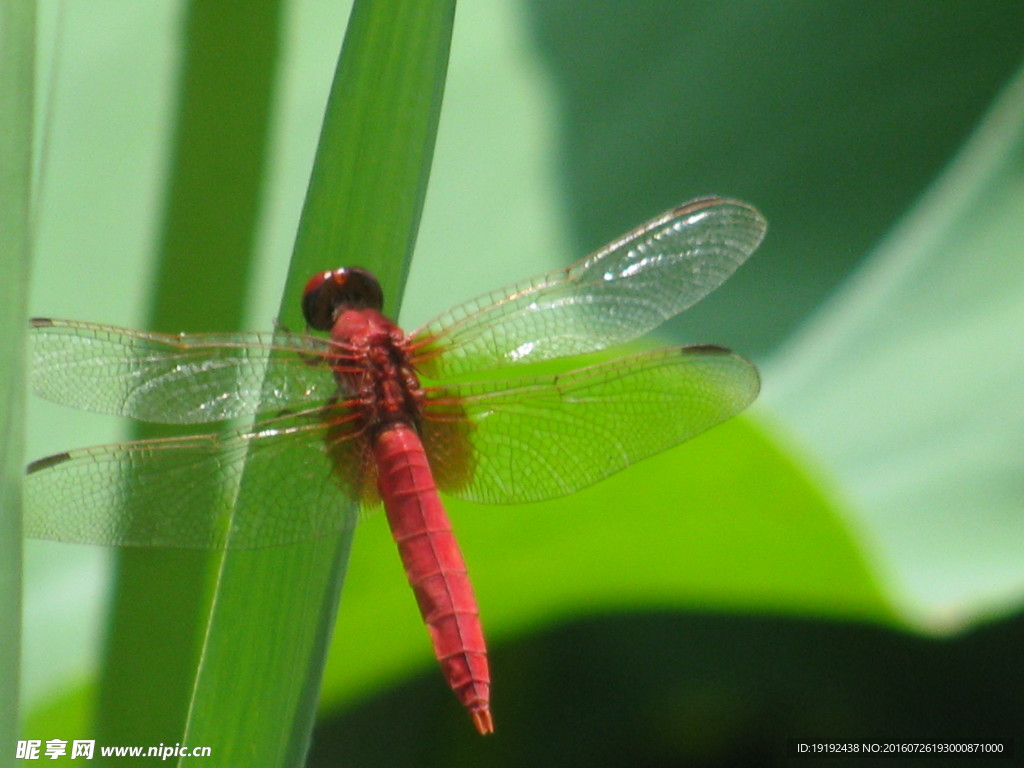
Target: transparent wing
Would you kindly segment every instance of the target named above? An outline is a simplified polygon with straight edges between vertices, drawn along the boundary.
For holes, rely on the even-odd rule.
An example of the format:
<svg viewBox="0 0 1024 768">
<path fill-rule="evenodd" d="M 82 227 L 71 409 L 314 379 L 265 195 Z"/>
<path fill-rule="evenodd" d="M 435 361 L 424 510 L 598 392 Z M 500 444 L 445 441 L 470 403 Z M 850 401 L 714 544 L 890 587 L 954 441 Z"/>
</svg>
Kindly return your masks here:
<svg viewBox="0 0 1024 768">
<path fill-rule="evenodd" d="M 32 385 L 35 392 L 46 399 L 80 409 L 128 416 L 153 423 L 196 423 L 218 421 L 265 411 L 300 410 L 314 403 L 325 403 L 338 389 L 328 365 L 315 363 L 339 357 L 343 352 L 326 340 L 293 333 L 165 335 L 90 323 L 35 318 L 30 325 L 30 343 L 33 359 Z"/>
<path fill-rule="evenodd" d="M 760 380 L 754 365 L 721 347 L 700 346 L 663 349 L 581 369 L 567 374 L 510 381 L 491 381 L 431 389 L 422 432 L 440 489 L 473 501 L 496 503 L 531 502 L 569 494 L 594 483 L 642 459 L 691 438 L 739 413 L 756 398 Z"/>
<path fill-rule="evenodd" d="M 229 431 L 213 435 L 130 442 L 69 451 L 31 463 L 25 483 L 25 533 L 32 538 L 103 545 L 215 549 L 250 549 L 293 543 L 340 530 L 355 523 L 353 494 L 342 491 L 345 484 L 332 467 L 331 452 L 340 443 L 359 443 L 358 436 L 342 434 L 344 421 L 335 427 L 334 441 L 327 438 L 329 426 L 302 416 L 268 419 L 249 431 Z"/>
<path fill-rule="evenodd" d="M 435 379 L 516 364 L 587 353 L 636 338 L 705 297 L 731 275 L 760 244 L 766 229 L 765 220 L 755 208 L 739 201 L 704 197 L 662 214 L 573 265 L 491 293 L 454 308 L 432 320 L 412 335 L 418 368 L 427 376 Z"/>
</svg>

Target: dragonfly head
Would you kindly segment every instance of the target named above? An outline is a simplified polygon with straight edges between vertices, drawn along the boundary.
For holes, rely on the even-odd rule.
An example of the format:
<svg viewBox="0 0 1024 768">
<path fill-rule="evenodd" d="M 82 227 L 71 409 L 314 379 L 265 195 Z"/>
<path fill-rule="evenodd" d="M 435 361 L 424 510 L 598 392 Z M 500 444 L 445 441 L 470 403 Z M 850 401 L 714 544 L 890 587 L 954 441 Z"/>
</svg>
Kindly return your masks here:
<svg viewBox="0 0 1024 768">
<path fill-rule="evenodd" d="M 342 267 L 337 269 L 318 273 L 311 278 L 304 289 L 302 303 L 303 313 L 308 325 L 316 330 L 327 331 L 331 329 L 335 320 L 342 311 L 353 309 L 370 309 L 381 311 L 383 303 L 383 294 L 378 281 L 370 272 L 359 268 Z"/>
</svg>

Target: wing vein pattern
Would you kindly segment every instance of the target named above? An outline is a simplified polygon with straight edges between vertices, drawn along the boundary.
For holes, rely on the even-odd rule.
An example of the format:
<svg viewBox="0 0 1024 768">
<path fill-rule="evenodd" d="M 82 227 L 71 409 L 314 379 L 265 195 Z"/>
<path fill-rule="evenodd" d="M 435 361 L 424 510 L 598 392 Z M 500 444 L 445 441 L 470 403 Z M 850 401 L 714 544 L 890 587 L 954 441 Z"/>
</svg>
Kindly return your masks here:
<svg viewBox="0 0 1024 768">
<path fill-rule="evenodd" d="M 757 370 L 750 362 L 720 347 L 669 347 L 554 376 L 469 383 L 431 389 L 427 395 L 439 404 L 435 412 L 428 408 L 423 427 L 424 441 L 435 460 L 434 469 L 441 489 L 468 500 L 492 503 L 522 503 L 563 496 L 595 483 L 633 463 L 682 442 L 739 413 L 755 399 L 760 385 Z M 459 402 L 456 419 L 461 428 L 455 428 L 442 403 Z M 449 456 L 473 456 L 471 473 Z M 466 444 L 453 452 L 452 443 L 461 439 Z M 430 419 L 432 411 L 448 418 Z"/>
<path fill-rule="evenodd" d="M 699 199 L 662 214 L 573 265 L 478 298 L 445 312 L 411 335 L 422 344 L 418 366 L 427 378 L 436 379 L 591 352 L 635 339 L 697 302 L 724 282 L 754 251 L 763 238 L 767 226 L 759 211 L 745 203 L 721 198 Z"/>
</svg>

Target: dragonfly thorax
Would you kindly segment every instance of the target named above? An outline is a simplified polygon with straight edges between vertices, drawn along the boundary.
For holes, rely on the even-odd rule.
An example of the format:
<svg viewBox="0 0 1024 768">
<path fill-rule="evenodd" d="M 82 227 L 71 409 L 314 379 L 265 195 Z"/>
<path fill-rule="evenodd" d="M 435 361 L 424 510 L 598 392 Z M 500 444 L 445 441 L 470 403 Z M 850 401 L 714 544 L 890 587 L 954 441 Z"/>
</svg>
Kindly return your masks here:
<svg viewBox="0 0 1024 768">
<path fill-rule="evenodd" d="M 342 311 L 331 331 L 332 340 L 349 351 L 333 368 L 342 392 L 349 392 L 354 400 L 352 406 L 358 411 L 361 425 L 371 439 L 382 430 L 397 424 L 405 424 L 419 429 L 422 412 L 424 393 L 411 360 L 407 337 L 395 324 L 378 311 L 370 309 Z"/>
</svg>

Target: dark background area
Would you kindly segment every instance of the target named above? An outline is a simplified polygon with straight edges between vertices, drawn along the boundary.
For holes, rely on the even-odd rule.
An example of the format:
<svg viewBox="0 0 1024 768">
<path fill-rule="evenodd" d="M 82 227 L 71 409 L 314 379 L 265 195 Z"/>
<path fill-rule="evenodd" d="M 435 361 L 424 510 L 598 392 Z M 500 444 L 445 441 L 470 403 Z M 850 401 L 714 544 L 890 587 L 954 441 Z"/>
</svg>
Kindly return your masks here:
<svg viewBox="0 0 1024 768">
<path fill-rule="evenodd" d="M 639 614 L 586 619 L 493 647 L 496 735 L 478 741 L 466 736 L 472 725 L 432 669 L 346 713 L 322 722 L 315 733 L 309 766 L 333 766 L 345 754 L 349 765 L 600 766 L 754 766 L 815 765 L 821 761 L 786 759 L 786 738 L 814 741 L 980 741 L 1016 739 L 1024 718 L 1024 674 L 1018 654 L 1024 637 L 1024 621 L 1019 617 L 948 640 L 929 639 L 865 625 L 772 617 L 709 615 Z M 977 761 L 951 757 L 915 759 L 904 764 L 927 765 L 1020 764 L 1006 759 Z"/>
</svg>

